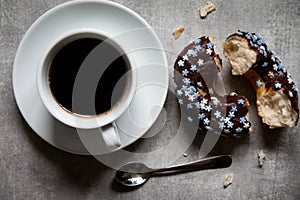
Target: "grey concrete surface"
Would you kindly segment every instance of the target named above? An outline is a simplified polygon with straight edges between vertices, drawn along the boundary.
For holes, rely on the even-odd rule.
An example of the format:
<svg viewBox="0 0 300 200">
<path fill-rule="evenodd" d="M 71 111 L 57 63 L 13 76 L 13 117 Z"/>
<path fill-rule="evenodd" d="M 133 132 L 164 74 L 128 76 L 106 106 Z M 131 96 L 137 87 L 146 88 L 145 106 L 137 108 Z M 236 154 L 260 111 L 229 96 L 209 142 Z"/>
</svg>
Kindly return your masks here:
<svg viewBox="0 0 300 200">
<path fill-rule="evenodd" d="M 49 9 L 66 0 L 0 0 L 0 135 L 0 199 L 4 200 L 17 199 L 198 199 L 300 199 L 300 146 L 299 127 L 271 130 L 262 124 L 255 110 L 255 95 L 248 81 L 241 77 L 231 77 L 229 70 L 228 62 L 224 58 L 224 68 L 222 72 L 227 92 L 237 90 L 249 98 L 251 105 L 250 118 L 254 125 L 252 134 L 248 137 L 237 139 L 220 138 L 210 155 L 230 153 L 234 159 L 231 167 L 226 169 L 195 172 L 171 176 L 151 178 L 144 186 L 137 189 L 128 189 L 118 186 L 113 180 L 115 171 L 101 163 L 91 156 L 83 156 L 73 155 L 59 150 L 43 141 L 26 123 L 19 112 L 13 95 L 12 80 L 13 60 L 19 44 L 26 31 L 39 16 Z M 176 56 L 189 41 L 201 35 L 216 36 L 217 51 L 220 52 L 221 42 L 229 34 L 239 29 L 243 29 L 256 32 L 263 36 L 271 48 L 277 53 L 292 75 L 296 84 L 300 85 L 300 34 L 300 0 L 249 0 L 245 1 L 233 0 L 217 0 L 217 10 L 209 15 L 206 19 L 200 19 L 196 9 L 205 2 L 201 0 L 116 0 L 136 12 L 154 27 L 168 52 L 168 58 L 170 69 Z M 165 106 L 167 120 L 158 120 L 148 134 L 148 138 L 141 139 L 127 148 L 130 152 L 150 152 L 162 147 L 170 142 L 174 136 L 179 122 L 180 114 L 176 100 L 170 90 Z M 200 130 L 194 141 L 187 151 L 187 157 L 179 157 L 174 163 L 182 163 L 198 159 L 203 134 Z M 171 31 L 182 24 L 186 29 L 181 37 L 176 42 L 172 38 Z M 222 185 L 226 173 L 234 173 L 234 182 L 225 190 Z M 265 165 L 259 169 L 257 162 L 257 152 L 262 149 L 266 155 Z M 162 164 L 168 155 L 162 155 L 160 159 Z"/>
</svg>

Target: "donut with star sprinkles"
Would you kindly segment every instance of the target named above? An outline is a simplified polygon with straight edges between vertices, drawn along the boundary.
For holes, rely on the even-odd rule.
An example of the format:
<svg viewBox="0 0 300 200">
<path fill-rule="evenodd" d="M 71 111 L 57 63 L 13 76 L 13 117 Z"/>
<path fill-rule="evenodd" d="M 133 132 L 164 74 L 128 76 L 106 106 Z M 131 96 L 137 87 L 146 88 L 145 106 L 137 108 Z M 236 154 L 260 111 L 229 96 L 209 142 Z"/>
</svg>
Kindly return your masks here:
<svg viewBox="0 0 300 200">
<path fill-rule="evenodd" d="M 208 37 L 204 36 L 196 39 L 186 46 L 177 58 L 174 65 L 174 90 L 181 108 L 185 114 L 188 121 L 196 125 L 201 129 L 211 129 L 221 133 L 223 136 L 238 137 L 248 134 L 250 131 L 251 123 L 248 121 L 247 116 L 249 104 L 248 100 L 244 96 L 240 96 L 234 92 L 231 93 L 225 96 L 219 96 L 215 91 L 213 87 L 213 82 L 218 73 L 222 69 L 221 60 L 214 50 L 214 45 Z"/>
<path fill-rule="evenodd" d="M 270 50 L 261 36 L 257 34 L 240 30 L 233 34 L 229 35 L 223 45 L 224 54 L 228 59 L 231 65 L 233 75 L 244 75 L 248 78 L 255 89 L 257 98 L 256 102 L 258 114 L 262 119 L 263 122 L 267 124 L 270 128 L 274 128 L 288 126 L 292 127 L 297 125 L 299 117 L 298 98 L 297 86 L 296 86 L 286 68 L 275 54 L 274 52 Z"/>
</svg>

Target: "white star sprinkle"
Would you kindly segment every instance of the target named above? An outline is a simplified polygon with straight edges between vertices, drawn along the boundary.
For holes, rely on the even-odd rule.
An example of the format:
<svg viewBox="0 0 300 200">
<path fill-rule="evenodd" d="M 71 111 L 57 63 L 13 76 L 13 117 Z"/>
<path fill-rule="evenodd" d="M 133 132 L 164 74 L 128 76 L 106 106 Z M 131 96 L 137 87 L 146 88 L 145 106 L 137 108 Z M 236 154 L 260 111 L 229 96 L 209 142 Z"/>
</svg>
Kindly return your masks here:
<svg viewBox="0 0 300 200">
<path fill-rule="evenodd" d="M 278 82 L 276 83 L 275 84 L 275 88 L 280 89 L 282 86 L 282 84 Z"/>
<path fill-rule="evenodd" d="M 189 98 L 188 99 L 193 102 L 195 100 L 195 96 L 193 95 L 189 95 Z"/>
<path fill-rule="evenodd" d="M 178 62 L 178 66 L 181 67 L 185 66 L 184 65 L 184 61 L 183 60 L 179 60 Z"/>
<path fill-rule="evenodd" d="M 206 104 L 208 103 L 208 100 L 204 98 L 203 98 L 201 102 L 201 103 Z"/>
<path fill-rule="evenodd" d="M 216 111 L 214 114 L 217 119 L 221 117 L 221 112 L 220 111 Z"/>
<path fill-rule="evenodd" d="M 204 63 L 205 62 L 201 59 L 200 58 L 197 62 L 199 66 L 203 65 Z"/>
<path fill-rule="evenodd" d="M 213 54 L 212 53 L 212 50 L 210 49 L 206 49 L 206 53 L 209 55 Z"/>
<path fill-rule="evenodd" d="M 189 56 L 185 55 L 183 56 L 183 60 L 188 61 L 188 57 Z"/>
</svg>

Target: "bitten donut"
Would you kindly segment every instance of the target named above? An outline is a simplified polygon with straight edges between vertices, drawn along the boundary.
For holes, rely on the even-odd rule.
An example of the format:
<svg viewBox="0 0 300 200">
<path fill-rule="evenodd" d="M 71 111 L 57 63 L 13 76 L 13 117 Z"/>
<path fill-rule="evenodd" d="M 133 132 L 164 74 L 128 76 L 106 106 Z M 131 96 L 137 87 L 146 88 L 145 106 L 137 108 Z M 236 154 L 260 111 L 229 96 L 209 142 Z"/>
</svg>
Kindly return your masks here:
<svg viewBox="0 0 300 200">
<path fill-rule="evenodd" d="M 179 103 L 189 122 L 193 123 L 203 129 L 212 129 L 221 132 L 222 135 L 236 137 L 248 134 L 250 130 L 251 125 L 246 116 L 248 112 L 249 102 L 245 97 L 240 96 L 233 92 L 229 95 L 223 96 L 219 96 L 215 91 L 213 87 L 213 81 L 217 74 L 222 69 L 221 60 L 214 50 L 214 46 L 208 37 L 202 37 L 196 39 L 185 47 L 176 60 L 174 66 L 174 90 Z"/>
<path fill-rule="evenodd" d="M 256 100 L 258 115 L 263 118 L 261 120 L 272 128 L 288 126 L 292 127 L 297 125 L 299 114 L 297 88 L 290 75 L 278 57 L 276 57 L 274 52 L 270 50 L 260 35 L 240 30 L 240 31 L 229 36 L 223 44 L 224 55 L 228 58 L 232 68 L 232 75 L 244 75 L 249 79 L 256 91 L 257 100 Z"/>
</svg>

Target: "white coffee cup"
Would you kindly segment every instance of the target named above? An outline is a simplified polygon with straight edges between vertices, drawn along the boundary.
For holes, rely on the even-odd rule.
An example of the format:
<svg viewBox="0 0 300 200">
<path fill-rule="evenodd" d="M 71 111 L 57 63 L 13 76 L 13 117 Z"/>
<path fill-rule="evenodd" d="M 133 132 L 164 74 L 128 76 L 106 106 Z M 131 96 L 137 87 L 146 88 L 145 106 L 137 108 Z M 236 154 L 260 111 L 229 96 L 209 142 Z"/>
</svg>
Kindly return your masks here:
<svg viewBox="0 0 300 200">
<path fill-rule="evenodd" d="M 120 146 L 121 144 L 117 126 L 115 120 L 124 113 L 132 101 L 137 86 L 137 81 L 136 66 L 133 58 L 130 54 L 126 54 L 126 47 L 123 47 L 104 33 L 98 30 L 88 29 L 80 29 L 65 33 L 54 40 L 50 44 L 47 51 L 43 55 L 40 60 L 40 64 L 37 73 L 37 87 L 41 100 L 51 115 L 64 124 L 79 129 L 99 129 L 99 134 L 101 134 L 108 148 L 112 147 L 114 148 Z M 110 45 L 122 52 L 127 59 L 129 68 L 126 74 L 127 78 L 125 91 L 120 99 L 111 109 L 104 113 L 92 115 L 81 115 L 66 110 L 56 101 L 51 91 L 49 84 L 49 70 L 52 60 L 60 49 L 71 42 L 83 38 L 94 38 L 103 40 Z M 79 89 L 86 79 L 86 73 L 81 73 L 81 69 L 83 66 L 83 71 L 88 72 L 88 69 L 85 69 L 83 64 L 77 76 L 73 90 L 73 97 L 78 100 L 73 101 L 73 107 L 81 106 L 80 92 L 83 91 Z M 101 42 L 93 51 L 94 55 L 90 56 L 96 58 L 97 54 L 105 52 L 105 47 Z M 98 82 L 101 77 L 94 77 L 96 72 L 91 72 L 92 79 L 98 79 L 91 82 Z M 99 64 L 99 67 L 103 68 L 107 67 L 107 63 L 103 65 Z M 98 86 L 92 84 L 92 88 Z M 88 94 L 92 96 L 96 94 Z"/>
</svg>

